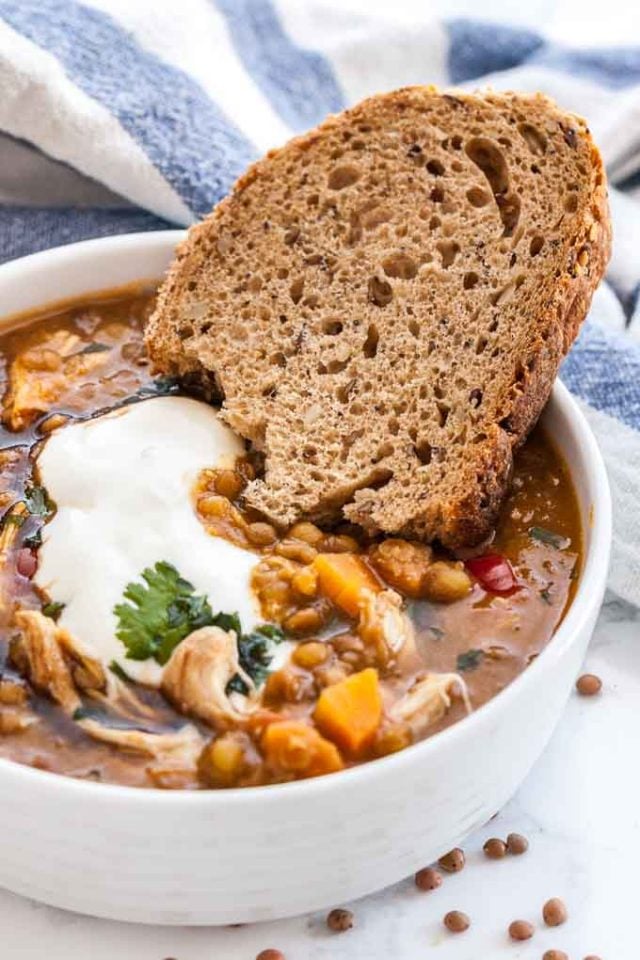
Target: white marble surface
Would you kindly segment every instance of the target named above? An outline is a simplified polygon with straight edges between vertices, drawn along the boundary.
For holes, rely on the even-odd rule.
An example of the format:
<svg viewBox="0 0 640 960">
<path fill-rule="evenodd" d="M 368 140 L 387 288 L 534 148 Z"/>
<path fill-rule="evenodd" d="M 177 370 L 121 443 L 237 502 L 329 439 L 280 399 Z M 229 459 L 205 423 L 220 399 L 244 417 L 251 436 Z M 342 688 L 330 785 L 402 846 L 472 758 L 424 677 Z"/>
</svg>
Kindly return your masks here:
<svg viewBox="0 0 640 960">
<path fill-rule="evenodd" d="M 429 956 L 443 960 L 540 960 L 546 948 L 564 949 L 573 960 L 595 953 L 604 960 L 639 960 L 640 938 L 637 925 L 640 840 L 640 771 L 637 760 L 640 735 L 640 612 L 609 595 L 603 609 L 585 667 L 602 676 L 605 686 L 600 698 L 586 699 L 573 694 L 552 742 L 512 802 L 492 822 L 466 842 L 467 866 L 459 875 L 446 877 L 444 885 L 432 894 L 419 893 L 410 880 L 350 906 L 356 914 L 356 928 L 342 935 L 329 934 L 320 915 L 236 929 L 145 927 L 94 920 L 52 909 L 0 891 L 1 956 L 10 960 L 163 960 L 251 960 L 265 946 L 279 947 L 289 960 L 412 960 Z M 528 835 L 531 850 L 523 857 L 488 862 L 480 850 L 487 836 L 503 836 L 513 830 Z M 569 922 L 554 930 L 542 927 L 540 907 L 550 896 L 562 896 L 571 912 Z M 472 918 L 472 928 L 456 937 L 444 931 L 440 919 L 450 909 L 462 909 Z M 521 917 L 536 923 L 535 938 L 524 944 L 510 943 L 505 932 L 510 921 Z"/>
</svg>

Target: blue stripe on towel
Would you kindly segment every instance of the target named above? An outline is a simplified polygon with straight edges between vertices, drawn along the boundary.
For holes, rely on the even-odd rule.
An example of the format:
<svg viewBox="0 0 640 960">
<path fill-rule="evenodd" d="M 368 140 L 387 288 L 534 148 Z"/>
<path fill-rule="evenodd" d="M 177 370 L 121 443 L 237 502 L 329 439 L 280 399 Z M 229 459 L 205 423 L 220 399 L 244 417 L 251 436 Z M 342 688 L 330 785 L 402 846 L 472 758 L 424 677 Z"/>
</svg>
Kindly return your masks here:
<svg viewBox="0 0 640 960">
<path fill-rule="evenodd" d="M 624 334 L 615 334 L 593 323 L 587 321 L 561 369 L 561 378 L 570 390 L 595 408 L 620 420 L 636 430 L 640 430 L 640 347 Z"/>
<path fill-rule="evenodd" d="M 345 105 L 343 96 L 329 62 L 317 52 L 297 46 L 283 29 L 271 0 L 215 0 L 217 6 L 226 19 L 234 46 L 245 67 L 287 125 L 296 131 L 305 129 L 318 123 L 329 113 L 341 110 Z"/>
<path fill-rule="evenodd" d="M 535 31 L 465 18 L 459 18 L 446 21 L 449 37 L 448 65 L 452 83 L 462 83 L 490 73 L 512 69 L 526 63 L 588 79 L 597 85 L 618 89 L 640 84 L 640 46 L 593 49 L 572 49 L 546 40 Z"/>
<path fill-rule="evenodd" d="M 209 98 L 198 84 L 181 71 L 167 64 L 138 44 L 134 37 L 105 14 L 82 6 L 73 0 L 0 0 L 0 14 L 11 27 L 56 57 L 62 64 L 71 80 L 88 95 L 105 106 L 138 143 L 154 165 L 195 213 L 204 213 L 227 192 L 235 179 L 255 155 L 253 147 Z"/>
<path fill-rule="evenodd" d="M 459 84 L 491 72 L 507 70 L 516 67 L 531 57 L 544 43 L 543 39 L 533 31 L 463 18 L 446 21 L 449 37 L 448 69 L 452 83 Z"/>
<path fill-rule="evenodd" d="M 105 208 L 37 208 L 21 206 L 0 206 L 0 263 L 53 247 L 91 238 L 108 236 L 132 232 L 165 229 L 173 225 L 151 214 L 136 208 L 109 209 Z"/>
</svg>

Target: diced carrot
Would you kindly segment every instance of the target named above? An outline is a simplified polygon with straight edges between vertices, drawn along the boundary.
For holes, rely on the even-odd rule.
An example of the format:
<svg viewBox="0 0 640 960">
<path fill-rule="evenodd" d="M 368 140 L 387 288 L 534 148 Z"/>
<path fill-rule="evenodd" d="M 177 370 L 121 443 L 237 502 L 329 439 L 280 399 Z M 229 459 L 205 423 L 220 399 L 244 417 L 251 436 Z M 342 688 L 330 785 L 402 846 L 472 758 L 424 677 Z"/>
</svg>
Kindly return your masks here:
<svg viewBox="0 0 640 960">
<path fill-rule="evenodd" d="M 325 688 L 319 696 L 313 718 L 321 733 L 333 741 L 347 754 L 354 757 L 362 754 L 370 745 L 376 733 L 382 717 L 382 698 L 380 690 L 377 671 L 372 668 L 368 668 Z"/>
<path fill-rule="evenodd" d="M 313 777 L 343 769 L 344 763 L 336 746 L 322 736 L 314 727 L 300 721 L 277 721 L 268 726 L 262 737 L 262 749 L 266 762 L 276 774 L 283 774 L 296 778 Z"/>
<path fill-rule="evenodd" d="M 313 565 L 317 573 L 319 588 L 322 593 L 351 617 L 357 617 L 363 591 L 368 590 L 376 592 L 382 588 L 370 569 L 359 555 L 348 553 L 320 553 L 314 558 Z"/>
</svg>

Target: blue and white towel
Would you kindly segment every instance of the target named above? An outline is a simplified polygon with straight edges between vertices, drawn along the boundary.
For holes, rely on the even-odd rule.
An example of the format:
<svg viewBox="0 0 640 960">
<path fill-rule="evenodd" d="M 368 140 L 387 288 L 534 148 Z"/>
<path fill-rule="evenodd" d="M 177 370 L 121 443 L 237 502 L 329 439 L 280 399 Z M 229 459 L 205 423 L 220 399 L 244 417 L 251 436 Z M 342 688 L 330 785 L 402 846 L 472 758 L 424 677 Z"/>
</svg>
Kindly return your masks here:
<svg viewBox="0 0 640 960">
<path fill-rule="evenodd" d="M 608 465 L 615 499 L 615 540 L 610 585 L 621 597 L 640 605 L 640 249 L 640 46 L 590 46 L 584 19 L 574 18 L 575 3 L 530 0 L 528 14 L 547 23 L 545 36 L 521 20 L 517 26 L 482 22 L 453 14 L 470 6 L 455 0 L 397 0 L 392 4 L 361 0 L 0 0 L 0 163 L 0 260 L 90 236 L 190 224 L 219 200 L 251 159 L 368 94 L 412 83 L 545 91 L 566 108 L 585 115 L 603 151 L 610 178 L 615 244 L 608 282 L 597 293 L 589 320 L 561 373 L 565 382 L 582 403 L 599 440 Z M 494 17 L 517 12 L 504 0 L 492 6 Z"/>
</svg>

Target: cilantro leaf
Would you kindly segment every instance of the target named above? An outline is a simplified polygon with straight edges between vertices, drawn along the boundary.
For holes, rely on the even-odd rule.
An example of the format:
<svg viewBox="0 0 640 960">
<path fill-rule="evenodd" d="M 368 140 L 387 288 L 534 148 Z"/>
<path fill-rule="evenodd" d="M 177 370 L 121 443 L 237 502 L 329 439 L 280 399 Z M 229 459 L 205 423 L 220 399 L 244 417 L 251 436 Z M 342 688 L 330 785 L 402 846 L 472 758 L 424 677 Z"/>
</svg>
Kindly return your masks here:
<svg viewBox="0 0 640 960">
<path fill-rule="evenodd" d="M 195 594 L 193 585 L 182 577 L 171 564 L 161 561 L 141 572 L 144 583 L 134 582 L 127 584 L 124 593 L 126 601 L 115 606 L 114 613 L 118 620 L 116 635 L 126 648 L 127 659 L 142 660 L 153 658 L 164 666 L 177 646 L 190 632 L 210 624 L 226 631 L 234 631 L 237 639 L 239 664 L 258 686 L 265 680 L 272 657 L 272 645 L 285 639 L 281 628 L 272 624 L 262 624 L 249 634 L 243 634 L 238 613 L 213 612 L 207 597 Z M 227 689 L 248 694 L 247 684 L 236 674 L 229 683 Z M 113 662 L 109 667 L 117 676 L 125 672 Z"/>
<path fill-rule="evenodd" d="M 136 582 L 128 583 L 123 595 L 129 602 L 118 603 L 114 608 L 114 613 L 118 620 L 116 634 L 127 650 L 127 658 L 135 660 L 144 660 L 153 657 L 162 665 L 167 662 L 176 646 L 192 631 L 213 623 L 213 613 L 206 597 L 195 595 L 193 585 L 179 575 L 178 571 L 169 563 L 160 560 L 153 568 L 147 568 L 141 573 L 146 585 Z"/>
<path fill-rule="evenodd" d="M 457 670 L 461 672 L 477 669 L 484 657 L 484 652 L 479 649 L 471 649 L 457 656 Z"/>
</svg>

